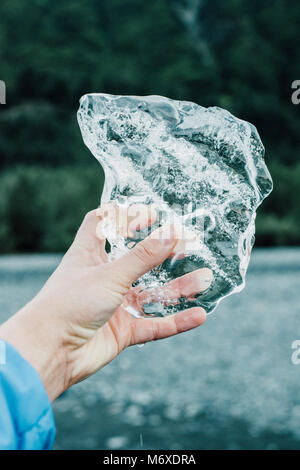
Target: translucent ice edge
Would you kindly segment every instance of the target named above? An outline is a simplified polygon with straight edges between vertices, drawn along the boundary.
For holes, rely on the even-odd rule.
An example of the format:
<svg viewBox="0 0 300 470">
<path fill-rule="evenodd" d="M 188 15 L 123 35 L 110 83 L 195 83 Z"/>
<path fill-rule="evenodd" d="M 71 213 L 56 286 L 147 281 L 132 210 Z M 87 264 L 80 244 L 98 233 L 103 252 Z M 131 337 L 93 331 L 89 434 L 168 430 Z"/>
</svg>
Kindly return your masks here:
<svg viewBox="0 0 300 470">
<path fill-rule="evenodd" d="M 210 314 L 222 299 L 241 290 L 245 284 L 245 277 L 254 240 L 256 209 L 272 189 L 272 181 L 264 160 L 264 149 L 255 126 L 235 117 L 227 111 L 217 107 L 205 108 L 190 102 L 173 100 L 158 96 L 116 96 L 105 94 L 91 94 L 81 97 L 78 119 L 84 142 L 102 165 L 105 173 L 105 185 L 102 197 L 102 204 L 114 200 L 121 206 L 139 204 L 154 207 L 158 215 L 157 225 L 175 221 L 196 234 L 193 253 L 180 260 L 174 257 L 141 278 L 140 282 L 144 291 L 154 287 L 160 287 L 180 276 L 203 267 L 208 267 L 213 271 L 214 281 L 209 289 L 194 299 L 182 298 L 177 305 L 166 305 L 164 301 L 150 303 L 137 311 L 133 305 L 126 307 L 131 314 L 164 316 L 194 306 L 201 306 Z M 112 247 L 112 256 L 117 257 L 126 251 L 129 242 L 138 242 L 137 237 L 115 236 L 111 225 L 106 236 Z"/>
</svg>

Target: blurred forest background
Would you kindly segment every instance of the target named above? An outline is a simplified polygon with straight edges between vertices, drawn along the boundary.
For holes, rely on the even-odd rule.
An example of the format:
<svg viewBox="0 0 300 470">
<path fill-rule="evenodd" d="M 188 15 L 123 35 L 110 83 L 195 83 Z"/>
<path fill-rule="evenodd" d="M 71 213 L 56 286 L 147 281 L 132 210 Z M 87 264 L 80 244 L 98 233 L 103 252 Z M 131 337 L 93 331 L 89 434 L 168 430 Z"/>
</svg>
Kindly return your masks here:
<svg viewBox="0 0 300 470">
<path fill-rule="evenodd" d="M 300 0 L 66 0 L 0 0 L 0 79 L 7 83 L 7 104 L 0 106 L 0 252 L 47 251 L 63 251 L 71 241 L 84 213 L 99 204 L 103 175 L 100 166 L 83 144 L 76 119 L 79 97 L 88 91 L 138 95 L 159 94 L 177 99 L 194 101 L 204 106 L 218 105 L 255 124 L 266 148 L 266 160 L 272 174 L 275 189 L 260 209 L 257 220 L 257 245 L 300 245 L 299 221 L 300 217 L 300 107 L 291 103 L 291 83 L 300 78 Z"/>
</svg>

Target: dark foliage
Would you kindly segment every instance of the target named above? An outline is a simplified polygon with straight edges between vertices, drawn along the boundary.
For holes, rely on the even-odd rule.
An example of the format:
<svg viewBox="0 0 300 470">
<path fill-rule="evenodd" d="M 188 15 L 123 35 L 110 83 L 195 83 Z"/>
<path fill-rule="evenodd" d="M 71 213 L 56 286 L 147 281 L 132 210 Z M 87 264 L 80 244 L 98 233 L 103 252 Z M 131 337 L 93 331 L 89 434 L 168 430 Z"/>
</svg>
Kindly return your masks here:
<svg viewBox="0 0 300 470">
<path fill-rule="evenodd" d="M 0 251 L 64 250 L 69 243 L 84 212 L 97 205 L 103 176 L 97 163 L 84 147 L 76 121 L 76 112 L 80 96 L 88 91 L 127 94 L 162 94 L 178 99 L 192 100 L 205 106 L 218 105 L 255 124 L 266 147 L 266 159 L 274 179 L 274 192 L 260 209 L 257 221 L 257 242 L 264 245 L 300 244 L 299 218 L 300 212 L 300 165 L 298 161 L 300 148 L 300 107 L 291 103 L 291 83 L 300 77 L 300 53 L 299 42 L 300 4 L 298 0 L 206 0 L 198 1 L 172 0 L 153 0 L 149 2 L 137 0 L 62 0 L 55 2 L 48 0 L 2 0 L 0 4 L 0 79 L 7 83 L 7 105 L 0 107 Z"/>
</svg>

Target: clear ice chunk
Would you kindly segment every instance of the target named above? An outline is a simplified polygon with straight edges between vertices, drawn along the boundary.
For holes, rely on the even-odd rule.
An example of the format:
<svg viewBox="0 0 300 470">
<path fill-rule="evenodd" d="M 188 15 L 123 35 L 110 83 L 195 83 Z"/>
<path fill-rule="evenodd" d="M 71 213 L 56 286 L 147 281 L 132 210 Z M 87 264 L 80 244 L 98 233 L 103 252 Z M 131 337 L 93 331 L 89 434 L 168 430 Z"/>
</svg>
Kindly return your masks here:
<svg viewBox="0 0 300 470">
<path fill-rule="evenodd" d="M 254 240 L 256 209 L 272 189 L 272 180 L 264 161 L 264 148 L 254 125 L 237 118 L 227 111 L 217 107 L 204 108 L 192 102 L 178 101 L 159 96 L 115 96 L 107 94 L 90 94 L 81 97 L 78 119 L 84 142 L 101 164 L 105 173 L 105 184 L 101 202 L 107 209 L 102 228 L 111 246 L 110 260 L 119 257 L 155 229 L 166 224 L 173 224 L 179 240 L 171 257 L 142 277 L 134 288 L 134 297 L 129 295 L 124 306 L 134 316 L 163 316 L 196 306 L 201 306 L 210 314 L 222 298 L 239 291 L 244 287 L 246 273 Z M 204 267 L 213 270 L 213 281 L 206 291 L 187 295 L 181 294 L 179 299 L 173 299 L 165 285 L 181 276 Z M 138 225 L 124 224 L 124 213 L 130 221 L 137 215 Z"/>
</svg>

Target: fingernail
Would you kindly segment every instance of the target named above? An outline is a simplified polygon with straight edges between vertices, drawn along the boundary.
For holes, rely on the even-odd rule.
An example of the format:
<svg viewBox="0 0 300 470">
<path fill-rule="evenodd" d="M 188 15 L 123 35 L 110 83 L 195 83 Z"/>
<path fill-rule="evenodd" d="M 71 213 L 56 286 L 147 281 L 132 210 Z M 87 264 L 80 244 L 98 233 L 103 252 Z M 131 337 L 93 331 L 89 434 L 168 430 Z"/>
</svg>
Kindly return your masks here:
<svg viewBox="0 0 300 470">
<path fill-rule="evenodd" d="M 162 227 L 157 231 L 158 238 L 160 243 L 164 246 L 170 246 L 174 244 L 175 242 L 175 233 L 174 226 L 172 225 L 166 225 Z"/>
<path fill-rule="evenodd" d="M 197 322 L 202 321 L 200 322 L 204 322 L 206 319 L 206 311 L 204 309 L 200 308 L 195 308 L 191 313 L 191 317 Z"/>
<path fill-rule="evenodd" d="M 208 289 L 211 285 L 214 278 L 213 273 L 210 269 L 206 268 L 203 268 L 199 273 L 197 277 L 197 281 L 199 289 L 199 292 L 202 292 Z"/>
</svg>

